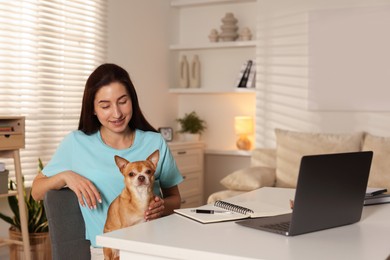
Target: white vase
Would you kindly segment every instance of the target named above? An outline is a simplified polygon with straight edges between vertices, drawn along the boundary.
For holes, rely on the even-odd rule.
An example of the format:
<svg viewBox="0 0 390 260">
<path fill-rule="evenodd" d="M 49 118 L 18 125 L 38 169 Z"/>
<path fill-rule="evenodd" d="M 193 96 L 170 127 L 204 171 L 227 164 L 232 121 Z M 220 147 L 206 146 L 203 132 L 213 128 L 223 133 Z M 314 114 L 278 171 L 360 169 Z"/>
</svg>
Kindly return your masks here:
<svg viewBox="0 0 390 260">
<path fill-rule="evenodd" d="M 198 55 L 194 55 L 194 56 L 191 62 L 190 82 L 190 87 L 193 88 L 199 88 L 200 86 L 200 63 Z"/>
<path fill-rule="evenodd" d="M 190 142 L 195 142 L 200 141 L 200 134 L 185 133 L 181 133 L 180 136 L 181 137 L 181 141 Z"/>
<path fill-rule="evenodd" d="M 179 85 L 181 88 L 185 88 L 189 87 L 189 66 L 186 55 L 183 55 L 180 62 L 179 71 Z"/>
</svg>

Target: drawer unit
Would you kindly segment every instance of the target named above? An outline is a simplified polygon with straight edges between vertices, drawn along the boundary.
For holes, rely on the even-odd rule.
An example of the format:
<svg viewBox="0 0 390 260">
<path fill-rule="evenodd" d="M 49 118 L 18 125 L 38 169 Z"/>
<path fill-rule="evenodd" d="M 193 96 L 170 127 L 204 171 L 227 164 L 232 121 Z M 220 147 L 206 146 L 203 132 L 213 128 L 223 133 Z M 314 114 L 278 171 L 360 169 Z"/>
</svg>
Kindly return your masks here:
<svg viewBox="0 0 390 260">
<path fill-rule="evenodd" d="M 20 134 L 11 134 L 13 135 L 5 134 L 1 134 L 0 132 L 0 150 L 5 150 L 5 149 L 9 150 L 18 149 L 24 148 L 25 144 L 25 140 L 24 135 Z"/>
<path fill-rule="evenodd" d="M 11 150 L 20 149 L 25 147 L 25 117 L 16 117 L 8 116 L 10 117 L 2 116 L 0 119 L 0 150 Z"/>
<path fill-rule="evenodd" d="M 199 196 L 190 196 L 183 198 L 182 196 L 181 207 L 182 208 L 189 208 L 198 207 L 204 204 L 203 201 L 202 197 L 198 195 Z"/>
<path fill-rule="evenodd" d="M 173 155 L 175 158 L 176 163 L 178 167 L 181 172 L 195 171 L 204 170 L 202 169 L 203 163 L 203 153 L 201 150 L 197 149 L 177 149 L 179 150 L 172 151 Z"/>
<path fill-rule="evenodd" d="M 189 207 L 195 207 L 199 206 L 203 204 L 204 183 L 204 147 L 203 143 L 199 142 L 171 142 L 169 146 L 178 167 L 184 179 L 182 183 L 178 185 L 182 199 L 182 208 Z"/>
<path fill-rule="evenodd" d="M 179 186 L 180 193 L 182 197 L 194 195 L 199 195 L 199 191 L 203 189 L 203 179 L 199 177 L 199 172 L 192 172 L 194 173 L 183 174 L 184 180 Z"/>
</svg>

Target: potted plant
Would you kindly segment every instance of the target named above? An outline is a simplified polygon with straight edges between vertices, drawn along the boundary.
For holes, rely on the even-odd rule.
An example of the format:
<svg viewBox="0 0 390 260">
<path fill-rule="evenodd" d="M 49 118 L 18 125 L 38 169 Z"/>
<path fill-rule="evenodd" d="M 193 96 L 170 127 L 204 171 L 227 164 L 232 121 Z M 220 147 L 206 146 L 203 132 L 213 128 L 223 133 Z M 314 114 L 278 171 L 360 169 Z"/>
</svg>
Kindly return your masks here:
<svg viewBox="0 0 390 260">
<path fill-rule="evenodd" d="M 180 128 L 179 133 L 181 133 L 185 141 L 198 141 L 200 137 L 200 136 L 204 131 L 206 128 L 206 122 L 203 120 L 199 118 L 195 111 L 190 112 L 192 113 L 187 114 L 187 113 L 181 118 L 176 119 L 176 121 L 180 124 Z"/>
<path fill-rule="evenodd" d="M 31 189 L 28 193 L 23 182 L 24 198 L 27 211 L 28 223 L 27 223 L 30 241 L 31 258 L 37 260 L 47 260 L 51 259 L 51 247 L 48 229 L 48 223 L 43 205 L 43 201 L 35 201 L 31 195 Z M 18 203 L 18 196 L 9 196 L 8 201 L 10 208 L 14 215 L 13 217 L 7 216 L 1 213 L 0 214 L 0 218 L 2 219 L 11 225 L 9 232 L 10 239 L 22 241 L 21 227 Z M 20 259 L 24 255 L 23 246 L 16 244 L 10 244 L 10 259 Z M 16 183 L 11 180 L 10 183 L 10 190 L 16 190 Z M 43 170 L 43 164 L 39 158 L 39 170 Z"/>
</svg>

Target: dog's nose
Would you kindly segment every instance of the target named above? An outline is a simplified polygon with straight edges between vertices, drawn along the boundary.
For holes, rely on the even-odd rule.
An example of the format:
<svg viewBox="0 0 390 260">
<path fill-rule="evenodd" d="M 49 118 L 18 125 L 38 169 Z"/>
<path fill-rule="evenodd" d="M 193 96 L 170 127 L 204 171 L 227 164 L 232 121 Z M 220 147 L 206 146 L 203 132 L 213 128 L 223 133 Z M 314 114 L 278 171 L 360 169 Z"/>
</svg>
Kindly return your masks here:
<svg viewBox="0 0 390 260">
<path fill-rule="evenodd" d="M 144 182 L 145 181 L 145 177 L 141 175 L 141 176 L 138 177 L 139 182 Z"/>
</svg>

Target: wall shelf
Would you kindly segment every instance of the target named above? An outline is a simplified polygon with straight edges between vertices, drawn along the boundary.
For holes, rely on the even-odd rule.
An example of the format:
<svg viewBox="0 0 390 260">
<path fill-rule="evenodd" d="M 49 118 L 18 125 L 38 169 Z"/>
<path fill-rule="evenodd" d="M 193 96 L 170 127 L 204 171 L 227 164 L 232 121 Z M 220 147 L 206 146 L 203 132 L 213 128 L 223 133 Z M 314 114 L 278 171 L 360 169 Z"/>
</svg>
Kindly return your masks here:
<svg viewBox="0 0 390 260">
<path fill-rule="evenodd" d="M 206 88 L 171 88 L 170 90 L 169 88 L 169 93 L 174 94 L 253 94 L 257 91 L 256 90 L 255 88 L 241 88 L 243 89 L 238 88 L 229 90 L 217 90 Z"/>
<path fill-rule="evenodd" d="M 235 3 L 254 2 L 257 0 L 172 0 L 171 2 L 171 6 L 174 7 L 184 7 L 188 6 L 205 5 L 211 5 L 222 4 Z"/>
<path fill-rule="evenodd" d="M 181 115 L 193 110 L 197 111 L 208 124 L 208 130 L 204 137 L 204 141 L 211 147 L 224 149 L 232 146 L 236 136 L 231 126 L 231 122 L 236 115 L 253 115 L 255 104 L 257 89 L 253 88 L 240 89 L 236 88 L 242 76 L 245 64 L 249 60 L 256 61 L 256 50 L 259 43 L 256 36 L 258 0 L 171 0 L 172 26 L 171 40 L 168 47 L 170 52 L 169 86 L 167 88 L 168 93 L 178 96 L 178 114 Z M 237 21 L 239 35 L 245 27 L 249 28 L 252 34 L 252 40 L 243 41 L 239 38 L 234 41 L 226 41 L 210 42 L 208 37 L 212 29 L 222 32 L 223 19 L 227 13 L 233 13 Z M 181 73 L 181 61 L 185 55 L 188 62 L 190 72 L 192 62 L 196 55 L 200 62 L 200 88 L 182 88 L 180 83 Z M 205 108 L 204 101 L 216 107 L 217 113 L 209 113 Z M 220 128 L 229 129 L 222 134 L 224 138 L 215 138 L 221 137 Z M 219 116 L 222 110 L 224 114 L 223 118 Z M 227 143 L 221 140 L 229 140 Z"/>
<path fill-rule="evenodd" d="M 237 48 L 241 48 L 256 47 L 257 43 L 258 42 L 251 40 L 253 41 L 242 41 L 222 42 L 212 42 L 200 44 L 178 44 L 170 45 L 170 50 L 182 51 L 187 50 L 191 50 L 212 49 L 216 49 Z"/>
<path fill-rule="evenodd" d="M 225 155 L 240 156 L 249 157 L 252 155 L 252 151 L 236 150 L 228 150 L 210 149 L 205 149 L 205 154 L 208 155 Z"/>
</svg>

